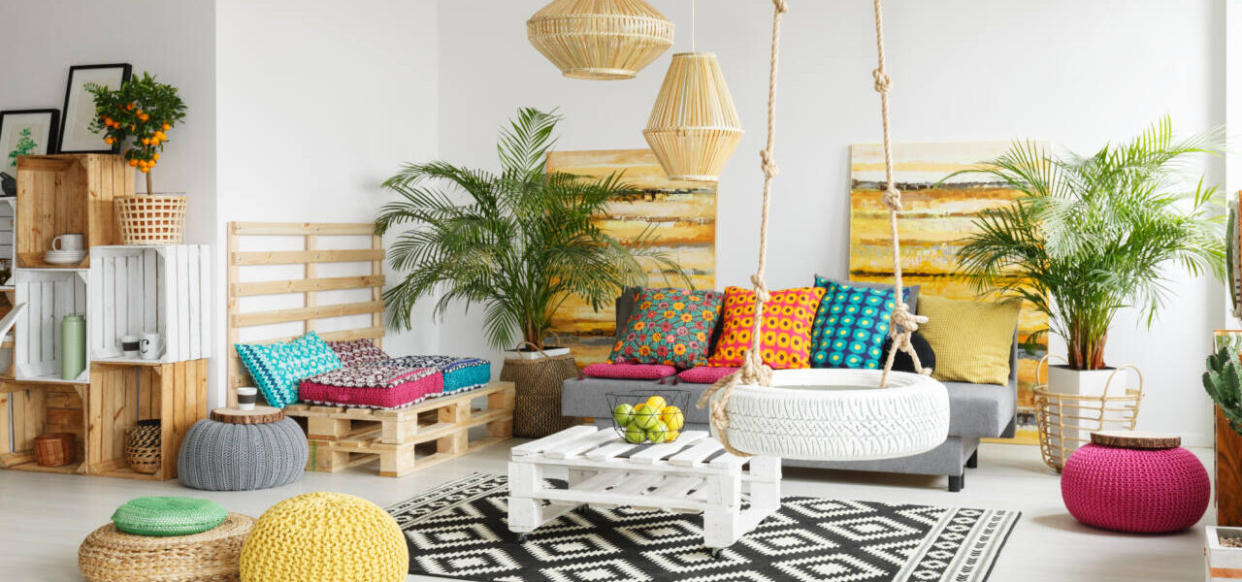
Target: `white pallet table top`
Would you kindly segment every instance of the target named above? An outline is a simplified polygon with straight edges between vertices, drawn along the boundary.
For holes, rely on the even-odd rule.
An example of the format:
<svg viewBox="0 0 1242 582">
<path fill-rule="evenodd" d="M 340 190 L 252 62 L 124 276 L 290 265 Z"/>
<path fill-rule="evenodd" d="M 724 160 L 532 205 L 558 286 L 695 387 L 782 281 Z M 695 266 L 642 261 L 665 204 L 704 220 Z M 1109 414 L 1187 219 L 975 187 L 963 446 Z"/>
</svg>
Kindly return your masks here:
<svg viewBox="0 0 1242 582">
<path fill-rule="evenodd" d="M 579 425 L 511 449 L 511 458 L 513 462 L 605 469 L 660 473 L 711 473 L 738 474 L 750 459 L 723 452 L 723 447 L 705 431 L 687 431 L 676 442 L 652 445 L 638 445 L 626 442 L 610 428 L 601 429 L 588 425 Z"/>
</svg>

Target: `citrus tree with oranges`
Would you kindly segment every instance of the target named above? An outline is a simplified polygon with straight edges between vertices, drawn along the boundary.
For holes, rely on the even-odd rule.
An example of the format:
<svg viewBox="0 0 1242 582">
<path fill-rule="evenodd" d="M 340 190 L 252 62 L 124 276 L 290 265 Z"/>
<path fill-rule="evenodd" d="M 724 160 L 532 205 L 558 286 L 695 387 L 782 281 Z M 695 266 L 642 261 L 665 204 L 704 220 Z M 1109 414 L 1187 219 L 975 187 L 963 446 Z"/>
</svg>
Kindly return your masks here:
<svg viewBox="0 0 1242 582">
<path fill-rule="evenodd" d="M 91 125 L 91 131 L 103 134 L 104 142 L 109 145 L 119 144 L 125 149 L 124 155 L 130 166 L 139 169 L 146 177 L 148 194 L 153 192 L 151 170 L 157 165 L 168 138 L 167 133 L 185 117 L 186 106 L 175 87 L 157 82 L 156 78 L 147 72 L 140 77 L 135 77 L 115 89 L 93 84 L 86 86 L 94 96 L 97 113 Z"/>
</svg>

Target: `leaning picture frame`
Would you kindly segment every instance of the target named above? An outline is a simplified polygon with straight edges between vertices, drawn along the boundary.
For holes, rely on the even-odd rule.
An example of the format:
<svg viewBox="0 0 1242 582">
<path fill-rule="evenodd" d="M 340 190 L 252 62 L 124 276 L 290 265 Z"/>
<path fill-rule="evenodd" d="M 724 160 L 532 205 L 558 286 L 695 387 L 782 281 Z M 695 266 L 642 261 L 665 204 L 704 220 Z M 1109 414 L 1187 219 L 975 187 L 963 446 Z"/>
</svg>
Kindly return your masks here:
<svg viewBox="0 0 1242 582">
<path fill-rule="evenodd" d="M 16 177 L 17 161 L 19 157 L 27 155 L 42 155 L 56 152 L 59 111 L 55 109 L 33 109 L 0 111 L 0 173 Z"/>
<path fill-rule="evenodd" d="M 87 86 L 94 84 L 116 89 L 129 80 L 132 73 L 132 65 L 124 63 L 117 64 L 79 65 L 70 67 L 63 110 L 63 117 L 59 137 L 59 152 L 64 153 L 119 153 L 120 144 L 106 145 L 102 136 L 91 131 L 90 127 L 96 113 L 94 99 Z"/>
</svg>

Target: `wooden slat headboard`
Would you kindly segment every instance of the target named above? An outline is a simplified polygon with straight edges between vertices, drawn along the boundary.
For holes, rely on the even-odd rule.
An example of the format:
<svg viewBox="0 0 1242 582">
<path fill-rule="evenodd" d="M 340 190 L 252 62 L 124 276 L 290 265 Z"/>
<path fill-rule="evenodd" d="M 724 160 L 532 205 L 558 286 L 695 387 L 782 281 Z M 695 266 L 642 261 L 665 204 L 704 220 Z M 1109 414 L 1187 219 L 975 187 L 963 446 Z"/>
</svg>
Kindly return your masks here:
<svg viewBox="0 0 1242 582">
<path fill-rule="evenodd" d="M 301 324 L 301 333 L 314 330 L 324 339 L 330 341 L 367 338 L 381 343 L 384 336 L 382 290 L 385 283 L 382 264 L 385 254 L 380 237 L 374 234 L 374 225 L 370 223 L 280 223 L 230 222 L 227 237 L 228 283 L 227 325 L 228 355 L 228 405 L 236 405 L 236 387 L 252 385 L 249 375 L 232 346 L 241 339 L 241 330 L 275 324 Z M 301 267 L 302 277 L 286 278 L 242 282 L 240 275 L 242 267 L 285 266 Z M 300 296 L 301 307 L 240 311 L 241 298 L 273 295 Z M 370 326 L 354 329 L 318 332 L 317 321 L 336 317 L 369 315 Z M 368 275 L 326 277 L 320 275 L 318 266 L 325 263 L 351 263 L 363 265 L 370 271 Z M 321 304 L 319 294 L 324 291 L 370 290 L 370 300 L 345 303 Z M 369 237 L 369 249 L 324 249 L 322 244 L 327 237 Z M 264 240 L 273 241 L 276 237 L 302 239 L 302 250 L 264 250 Z M 246 338 L 247 343 L 271 343 L 287 341 L 297 336 L 255 339 Z"/>
</svg>

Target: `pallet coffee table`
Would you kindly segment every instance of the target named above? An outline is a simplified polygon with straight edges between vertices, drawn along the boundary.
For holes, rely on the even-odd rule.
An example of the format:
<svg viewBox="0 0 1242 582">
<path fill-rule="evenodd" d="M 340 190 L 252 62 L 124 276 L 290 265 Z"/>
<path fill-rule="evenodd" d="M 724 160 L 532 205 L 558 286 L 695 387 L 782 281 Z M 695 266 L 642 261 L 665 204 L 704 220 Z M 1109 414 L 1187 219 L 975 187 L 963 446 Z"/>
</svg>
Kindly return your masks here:
<svg viewBox="0 0 1242 582">
<path fill-rule="evenodd" d="M 738 540 L 780 507 L 780 458 L 761 456 L 747 458 L 731 455 L 704 431 L 686 431 L 674 444 L 636 445 L 624 442 L 613 429 L 578 425 L 538 440 L 512 447 L 509 468 L 508 516 L 510 529 L 523 542 L 530 532 L 568 512 L 594 506 L 628 506 L 657 508 L 669 511 L 702 512 L 704 519 L 704 543 L 715 555 Z M 548 486 L 548 469 L 563 468 L 568 469 L 568 488 L 559 489 Z"/>
</svg>

